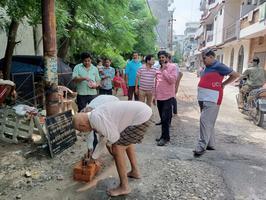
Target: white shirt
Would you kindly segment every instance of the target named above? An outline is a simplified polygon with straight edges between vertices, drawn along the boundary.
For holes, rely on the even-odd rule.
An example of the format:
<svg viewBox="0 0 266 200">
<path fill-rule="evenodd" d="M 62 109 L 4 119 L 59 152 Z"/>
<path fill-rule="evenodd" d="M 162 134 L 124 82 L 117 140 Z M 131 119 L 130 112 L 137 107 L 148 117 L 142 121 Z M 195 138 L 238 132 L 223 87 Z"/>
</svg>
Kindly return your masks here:
<svg viewBox="0 0 266 200">
<path fill-rule="evenodd" d="M 144 103 L 135 101 L 117 101 L 113 102 L 107 103 L 95 108 L 93 111 L 88 113 L 88 117 L 90 122 L 91 127 L 98 133 L 99 133 L 100 137 L 104 137 L 100 141 L 96 147 L 92 155 L 93 159 L 97 159 L 100 155 L 107 141 L 112 144 L 118 141 L 120 137 L 120 133 L 128 127 L 135 125 L 139 125 L 149 120 L 152 114 L 152 109 Z"/>
<path fill-rule="evenodd" d="M 86 107 L 89 107 L 93 109 L 106 103 L 115 102 L 113 101 L 118 101 L 120 100 L 116 97 L 111 95 L 100 95 L 98 96 L 91 101 Z M 93 148 L 93 140 L 94 142 L 93 130 L 92 132 L 88 134 L 87 143 L 87 147 L 92 150 Z M 96 132 L 96 134 L 98 142 L 101 138 L 101 136 L 100 138 Z"/>
<path fill-rule="evenodd" d="M 90 108 L 94 109 L 99 106 L 104 105 L 102 104 L 109 103 L 115 101 L 119 101 L 119 98 L 115 97 L 117 96 L 109 95 L 100 95 L 98 96 L 91 101 L 86 107 L 90 107 Z"/>
</svg>

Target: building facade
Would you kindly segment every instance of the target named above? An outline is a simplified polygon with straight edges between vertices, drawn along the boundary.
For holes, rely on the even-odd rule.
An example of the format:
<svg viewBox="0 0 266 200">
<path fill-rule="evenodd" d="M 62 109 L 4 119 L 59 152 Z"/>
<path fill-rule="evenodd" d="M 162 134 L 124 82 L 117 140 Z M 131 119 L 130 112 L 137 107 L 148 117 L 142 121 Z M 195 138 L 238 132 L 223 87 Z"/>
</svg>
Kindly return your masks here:
<svg viewBox="0 0 266 200">
<path fill-rule="evenodd" d="M 197 58 L 195 53 L 198 47 L 198 44 L 196 39 L 195 39 L 198 28 L 199 30 L 200 23 L 198 22 L 188 22 L 185 24 L 186 28 L 184 32 L 183 49 L 183 60 L 186 67 L 193 67 L 191 68 L 197 67 Z"/>
<path fill-rule="evenodd" d="M 204 50 L 206 48 L 212 48 L 216 49 L 217 59 L 241 73 L 248 67 L 249 60 L 251 60 L 254 56 L 258 56 L 261 61 L 260 66 L 266 68 L 265 59 L 266 61 L 266 0 L 202 0 L 200 4 L 200 10 L 202 11 L 201 24 L 196 35 L 196 38 L 198 42 L 198 51 Z"/>
<path fill-rule="evenodd" d="M 156 27 L 157 39 L 157 44 L 160 50 L 161 49 L 168 50 L 168 51 L 172 48 L 169 48 L 173 40 L 172 39 L 173 35 L 171 25 L 173 18 L 172 20 L 173 6 L 173 0 L 163 0 L 165 1 L 159 0 L 146 0 L 155 18 L 157 19 L 158 23 Z"/>
</svg>

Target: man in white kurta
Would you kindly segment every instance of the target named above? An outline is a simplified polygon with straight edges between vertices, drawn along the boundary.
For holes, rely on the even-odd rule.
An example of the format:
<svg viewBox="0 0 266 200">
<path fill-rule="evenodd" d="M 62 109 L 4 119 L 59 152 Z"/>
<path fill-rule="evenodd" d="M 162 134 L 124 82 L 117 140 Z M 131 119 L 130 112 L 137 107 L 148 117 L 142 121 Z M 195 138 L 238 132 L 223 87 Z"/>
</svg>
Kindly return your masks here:
<svg viewBox="0 0 266 200">
<path fill-rule="evenodd" d="M 128 177 L 139 178 L 140 176 L 137 166 L 134 145 L 132 144 L 140 143 L 142 140 L 146 131 L 150 124 L 150 119 L 152 115 L 152 111 L 150 107 L 141 102 L 127 101 L 117 101 L 104 104 L 87 113 L 80 113 L 74 116 L 74 126 L 77 130 L 85 132 L 88 131 L 95 130 L 102 138 L 92 154 L 92 159 L 97 159 L 108 142 L 112 147 L 112 153 L 114 157 L 117 169 L 120 179 L 120 184 L 117 188 L 109 190 L 108 193 L 111 196 L 115 196 L 124 195 L 130 193 L 131 191 L 128 185 Z M 126 152 L 131 164 L 131 171 L 126 174 L 126 163 L 124 155 Z"/>
</svg>

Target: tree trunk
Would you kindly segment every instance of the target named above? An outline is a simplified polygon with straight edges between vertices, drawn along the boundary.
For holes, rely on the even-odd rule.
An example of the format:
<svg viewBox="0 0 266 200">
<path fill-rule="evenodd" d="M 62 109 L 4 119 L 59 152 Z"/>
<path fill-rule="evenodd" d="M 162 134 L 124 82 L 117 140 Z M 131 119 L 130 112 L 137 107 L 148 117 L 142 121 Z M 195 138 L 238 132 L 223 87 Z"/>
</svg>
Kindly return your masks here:
<svg viewBox="0 0 266 200">
<path fill-rule="evenodd" d="M 44 55 L 45 71 L 44 75 L 45 85 L 46 109 L 47 116 L 56 115 L 59 111 L 59 102 L 57 86 L 58 84 L 57 63 L 56 48 L 56 30 L 55 7 L 55 0 L 42 0 L 42 11 L 43 41 Z"/>
<path fill-rule="evenodd" d="M 74 30 L 75 24 L 75 18 L 76 12 L 75 8 L 70 5 L 69 6 L 71 7 L 69 13 L 70 15 L 70 22 L 66 27 L 69 33 L 69 36 L 64 36 L 58 41 L 60 42 L 59 45 L 57 56 L 60 58 L 65 59 L 65 58 L 67 54 L 69 49 L 72 36 L 72 30 Z"/>
<path fill-rule="evenodd" d="M 5 54 L 3 65 L 3 73 L 4 79 L 10 79 L 10 75 L 12 60 L 13 52 L 15 47 L 17 43 L 16 40 L 16 36 L 19 25 L 19 22 L 18 22 L 13 19 L 12 20 L 9 27 L 8 38 Z"/>
<path fill-rule="evenodd" d="M 60 43 L 59 42 L 60 47 L 59 47 L 57 56 L 62 59 L 65 59 L 66 55 L 67 55 L 70 44 L 70 39 L 72 38 L 68 37 L 65 36 L 59 39 Z"/>
</svg>

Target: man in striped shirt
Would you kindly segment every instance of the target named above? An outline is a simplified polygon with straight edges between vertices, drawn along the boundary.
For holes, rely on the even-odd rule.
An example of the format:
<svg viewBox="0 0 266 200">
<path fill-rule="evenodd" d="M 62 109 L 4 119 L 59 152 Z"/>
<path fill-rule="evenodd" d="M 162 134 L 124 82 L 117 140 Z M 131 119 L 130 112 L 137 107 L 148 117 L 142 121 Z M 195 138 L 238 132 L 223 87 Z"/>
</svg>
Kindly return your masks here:
<svg viewBox="0 0 266 200">
<path fill-rule="evenodd" d="M 154 59 L 153 55 L 147 55 L 145 58 L 145 62 L 146 64 L 141 67 L 137 72 L 137 74 L 135 86 L 135 93 L 138 94 L 139 98 L 139 100 L 145 103 L 151 107 L 152 102 L 153 92 L 155 84 L 156 70 L 154 67 L 153 69 Z M 139 84 L 139 89 L 138 86 L 138 82 Z"/>
</svg>

